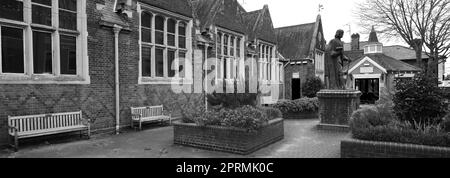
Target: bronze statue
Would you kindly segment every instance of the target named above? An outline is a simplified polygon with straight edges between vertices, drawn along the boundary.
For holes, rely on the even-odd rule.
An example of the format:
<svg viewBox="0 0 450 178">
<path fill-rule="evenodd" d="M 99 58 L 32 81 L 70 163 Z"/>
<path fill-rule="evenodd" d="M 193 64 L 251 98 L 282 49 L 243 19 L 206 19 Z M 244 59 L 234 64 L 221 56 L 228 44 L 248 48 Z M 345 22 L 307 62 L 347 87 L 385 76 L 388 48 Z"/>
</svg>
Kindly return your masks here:
<svg viewBox="0 0 450 178">
<path fill-rule="evenodd" d="M 328 83 L 329 83 L 328 89 L 339 90 L 345 90 L 346 88 L 346 82 L 347 84 L 346 78 L 347 72 L 342 71 L 345 65 L 350 63 L 350 61 L 344 54 L 344 44 L 341 40 L 344 34 L 344 30 L 338 30 L 335 35 L 335 39 L 331 40 L 327 46 L 326 53 L 326 58 L 325 58 L 327 66 Z"/>
</svg>

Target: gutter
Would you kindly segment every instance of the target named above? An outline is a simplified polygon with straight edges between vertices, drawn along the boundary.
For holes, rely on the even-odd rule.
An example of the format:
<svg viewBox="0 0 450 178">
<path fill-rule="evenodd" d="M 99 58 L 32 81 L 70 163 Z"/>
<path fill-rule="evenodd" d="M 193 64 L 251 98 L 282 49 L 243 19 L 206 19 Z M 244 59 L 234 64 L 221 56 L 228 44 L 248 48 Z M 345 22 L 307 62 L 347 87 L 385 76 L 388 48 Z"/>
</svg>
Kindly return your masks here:
<svg viewBox="0 0 450 178">
<path fill-rule="evenodd" d="M 119 134 L 120 126 L 120 90 L 119 69 L 119 32 L 124 28 L 120 26 L 115 24 L 113 27 L 114 36 L 115 40 L 115 103 L 116 123 L 116 134 Z"/>
</svg>

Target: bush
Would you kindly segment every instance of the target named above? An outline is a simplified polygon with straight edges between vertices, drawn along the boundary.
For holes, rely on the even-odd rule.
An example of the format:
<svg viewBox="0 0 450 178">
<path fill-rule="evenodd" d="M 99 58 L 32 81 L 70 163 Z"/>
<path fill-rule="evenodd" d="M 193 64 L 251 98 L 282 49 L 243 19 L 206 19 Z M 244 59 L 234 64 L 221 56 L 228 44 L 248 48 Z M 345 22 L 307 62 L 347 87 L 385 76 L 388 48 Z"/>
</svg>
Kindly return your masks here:
<svg viewBox="0 0 450 178">
<path fill-rule="evenodd" d="M 261 107 L 260 110 L 264 111 L 269 120 L 273 120 L 275 119 L 282 118 L 283 116 L 282 112 L 279 109 L 271 107 Z"/>
<path fill-rule="evenodd" d="M 321 79 L 317 77 L 313 77 L 315 78 L 308 78 L 305 83 L 302 89 L 304 97 L 305 96 L 311 98 L 317 97 L 317 93 L 322 89 L 324 89 L 324 85 Z"/>
<path fill-rule="evenodd" d="M 442 121 L 442 119 L 448 111 L 448 104 L 443 96 L 444 96 L 443 91 L 435 84 L 437 83 L 435 78 L 431 78 L 423 74 L 418 74 L 412 79 L 401 79 L 396 81 L 396 93 L 393 98 L 395 114 L 402 121 L 425 123 L 433 123 L 437 124 Z"/>
<path fill-rule="evenodd" d="M 185 108 L 181 111 L 182 117 L 182 122 L 187 123 L 194 123 L 196 122 L 196 118 L 202 117 L 205 112 L 206 112 L 206 108 L 202 105 L 188 105 L 190 106 L 185 106 Z"/>
<path fill-rule="evenodd" d="M 302 99 L 292 100 L 284 100 L 279 102 L 272 107 L 279 109 L 282 113 L 298 113 L 313 112 L 317 112 L 319 108 L 319 102 L 318 98 L 300 98 Z"/>
<path fill-rule="evenodd" d="M 450 114 L 448 114 L 443 120 L 442 124 L 444 129 L 446 132 L 450 132 Z"/>
<path fill-rule="evenodd" d="M 357 139 L 373 141 L 393 142 L 414 144 L 434 146 L 443 146 L 450 147 L 450 133 L 443 131 L 443 127 L 439 124 L 424 124 L 417 122 L 400 121 L 395 118 L 395 114 L 393 114 L 392 108 L 387 105 L 380 105 L 378 106 L 369 107 L 358 110 L 354 113 L 350 121 L 350 125 L 353 137 Z"/>
</svg>

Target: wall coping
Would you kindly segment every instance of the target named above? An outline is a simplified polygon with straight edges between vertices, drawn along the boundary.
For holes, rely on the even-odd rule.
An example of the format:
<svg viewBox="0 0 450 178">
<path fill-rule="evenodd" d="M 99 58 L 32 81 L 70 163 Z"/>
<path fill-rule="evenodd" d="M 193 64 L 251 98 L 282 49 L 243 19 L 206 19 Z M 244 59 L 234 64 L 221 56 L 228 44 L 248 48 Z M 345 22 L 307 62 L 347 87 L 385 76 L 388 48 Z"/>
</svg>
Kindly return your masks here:
<svg viewBox="0 0 450 178">
<path fill-rule="evenodd" d="M 197 127 L 204 128 L 215 129 L 226 130 L 233 131 L 246 132 L 249 130 L 245 129 L 232 127 L 218 126 L 200 126 L 194 123 L 184 123 L 181 121 L 176 121 L 172 123 L 175 126 L 193 127 Z M 283 118 L 280 118 L 276 119 L 270 120 L 268 124 L 263 126 L 264 127 L 265 127 L 279 123 L 284 121 L 284 119 Z"/>
<path fill-rule="evenodd" d="M 450 154 L 450 147 L 431 146 L 427 145 L 423 145 L 404 143 L 392 142 L 372 141 L 363 140 L 355 139 L 346 139 L 341 141 L 341 142 L 350 143 L 354 143 L 368 145 L 372 145 L 387 146 L 391 147 L 410 148 L 417 149 L 430 150 L 446 152 L 449 152 Z"/>
<path fill-rule="evenodd" d="M 360 91 L 354 90 L 322 90 L 318 92 L 317 95 L 320 98 L 341 98 L 356 97 L 360 97 L 362 93 Z"/>
</svg>

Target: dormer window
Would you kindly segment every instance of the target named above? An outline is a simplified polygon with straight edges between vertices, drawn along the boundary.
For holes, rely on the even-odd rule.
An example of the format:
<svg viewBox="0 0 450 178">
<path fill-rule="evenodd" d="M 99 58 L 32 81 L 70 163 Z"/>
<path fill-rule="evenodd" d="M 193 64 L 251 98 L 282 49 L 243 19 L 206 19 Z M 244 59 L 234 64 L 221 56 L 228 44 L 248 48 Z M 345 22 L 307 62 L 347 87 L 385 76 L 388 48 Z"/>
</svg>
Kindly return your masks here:
<svg viewBox="0 0 450 178">
<path fill-rule="evenodd" d="M 382 53 L 384 52 L 382 51 L 383 45 L 379 43 L 375 44 L 370 44 L 365 46 L 364 49 L 364 53 L 367 54 Z"/>
</svg>

